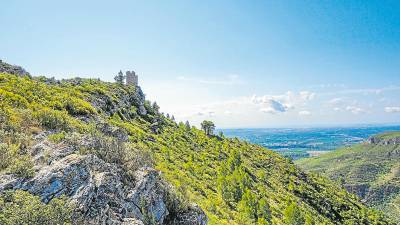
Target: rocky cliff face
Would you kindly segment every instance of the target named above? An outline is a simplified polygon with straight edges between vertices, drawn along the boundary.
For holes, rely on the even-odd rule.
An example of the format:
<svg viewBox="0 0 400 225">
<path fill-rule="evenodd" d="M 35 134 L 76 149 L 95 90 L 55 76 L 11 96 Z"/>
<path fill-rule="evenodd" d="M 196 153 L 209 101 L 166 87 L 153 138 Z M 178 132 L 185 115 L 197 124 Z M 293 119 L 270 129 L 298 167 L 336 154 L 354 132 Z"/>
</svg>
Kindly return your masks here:
<svg viewBox="0 0 400 225">
<path fill-rule="evenodd" d="M 123 174 L 117 165 L 107 163 L 96 156 L 91 154 L 81 155 L 73 147 L 63 144 L 55 144 L 47 140 L 46 135 L 42 134 L 38 136 L 38 143 L 30 149 L 35 165 L 36 175 L 29 179 L 18 178 L 9 174 L 0 175 L 0 192 L 2 193 L 8 190 L 24 190 L 40 197 L 42 201 L 47 203 L 52 199 L 63 195 L 68 197 L 75 207 L 75 220 L 85 224 L 130 224 L 135 225 L 158 224 L 171 224 L 203 225 L 207 224 L 207 218 L 202 210 L 195 205 L 183 205 L 172 192 L 172 188 L 161 179 L 160 172 L 148 167 L 142 167 L 133 173 L 134 180 L 129 183 L 124 182 Z"/>
</svg>

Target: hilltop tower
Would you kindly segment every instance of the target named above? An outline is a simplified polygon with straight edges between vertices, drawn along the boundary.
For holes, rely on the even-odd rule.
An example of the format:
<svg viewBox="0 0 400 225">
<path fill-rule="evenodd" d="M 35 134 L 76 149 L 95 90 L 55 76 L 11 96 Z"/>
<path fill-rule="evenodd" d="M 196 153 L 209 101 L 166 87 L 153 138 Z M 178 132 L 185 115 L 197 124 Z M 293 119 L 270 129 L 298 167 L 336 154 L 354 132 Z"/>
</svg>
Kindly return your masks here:
<svg viewBox="0 0 400 225">
<path fill-rule="evenodd" d="M 138 77 L 134 71 L 127 71 L 126 74 L 126 85 L 131 86 L 138 86 Z"/>
</svg>

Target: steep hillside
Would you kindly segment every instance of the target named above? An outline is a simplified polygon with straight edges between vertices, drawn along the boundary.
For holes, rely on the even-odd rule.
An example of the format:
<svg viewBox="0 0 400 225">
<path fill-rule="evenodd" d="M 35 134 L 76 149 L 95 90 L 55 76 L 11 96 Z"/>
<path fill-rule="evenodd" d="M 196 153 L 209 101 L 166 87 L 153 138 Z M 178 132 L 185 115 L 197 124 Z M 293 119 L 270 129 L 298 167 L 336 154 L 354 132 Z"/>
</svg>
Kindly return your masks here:
<svg viewBox="0 0 400 225">
<path fill-rule="evenodd" d="M 385 224 L 391 224 L 381 213 L 367 208 L 354 196 L 322 176 L 304 172 L 296 167 L 291 161 L 259 146 L 237 140 L 207 134 L 186 123 L 178 123 L 158 111 L 158 104 L 146 101 L 138 85 L 129 87 L 120 84 L 103 82 L 96 79 L 75 79 L 59 81 L 52 79 L 6 74 L 0 76 L 0 136 L 1 148 L 0 203 L 0 222 L 19 215 L 28 215 L 34 207 L 48 212 L 48 217 L 58 221 L 77 221 L 76 218 L 94 223 L 109 221 L 128 224 L 204 224 L 207 220 L 202 214 L 202 209 L 207 214 L 209 224 Z M 148 165 L 162 171 L 160 175 Z M 54 210 L 46 204 L 55 204 Z M 200 208 L 188 202 L 198 203 Z M 59 215 L 71 215 L 68 219 Z M 39 214 L 38 221 L 44 220 Z"/>
<path fill-rule="evenodd" d="M 371 137 L 367 142 L 357 145 L 337 150 L 333 152 L 322 155 L 320 157 L 305 159 L 297 161 L 298 165 L 306 170 L 320 173 L 336 180 L 341 184 L 349 191 L 359 196 L 363 202 L 392 216 L 400 223 L 400 132 L 390 132 Z"/>
</svg>

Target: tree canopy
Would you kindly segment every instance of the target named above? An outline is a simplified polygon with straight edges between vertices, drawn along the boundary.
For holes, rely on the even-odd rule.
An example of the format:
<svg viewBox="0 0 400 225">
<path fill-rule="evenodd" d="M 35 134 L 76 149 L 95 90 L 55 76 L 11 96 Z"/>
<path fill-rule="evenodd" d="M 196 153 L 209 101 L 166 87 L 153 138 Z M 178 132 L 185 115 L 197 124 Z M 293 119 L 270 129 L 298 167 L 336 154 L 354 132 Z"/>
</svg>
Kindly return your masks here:
<svg viewBox="0 0 400 225">
<path fill-rule="evenodd" d="M 125 77 L 122 71 L 120 70 L 116 76 L 115 75 L 114 79 L 116 82 L 117 83 L 122 85 L 123 84 L 124 84 Z"/>
<path fill-rule="evenodd" d="M 215 129 L 215 126 L 213 122 L 212 121 L 204 120 L 201 124 L 201 129 L 208 135 L 212 135 Z"/>
</svg>

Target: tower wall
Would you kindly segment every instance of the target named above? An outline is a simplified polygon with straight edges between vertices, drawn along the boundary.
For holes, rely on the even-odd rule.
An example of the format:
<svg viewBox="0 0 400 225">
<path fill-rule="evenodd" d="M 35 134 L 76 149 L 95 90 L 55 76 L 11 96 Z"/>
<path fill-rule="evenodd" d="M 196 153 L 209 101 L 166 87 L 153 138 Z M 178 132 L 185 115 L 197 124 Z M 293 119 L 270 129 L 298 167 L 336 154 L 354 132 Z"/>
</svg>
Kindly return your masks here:
<svg viewBox="0 0 400 225">
<path fill-rule="evenodd" d="M 134 71 L 127 71 L 126 74 L 126 85 L 129 85 L 138 86 L 138 77 Z"/>
</svg>

